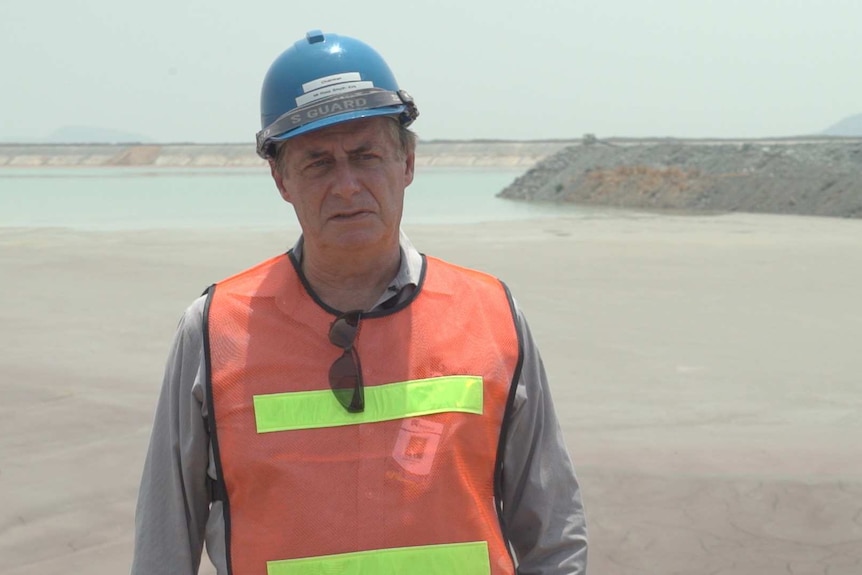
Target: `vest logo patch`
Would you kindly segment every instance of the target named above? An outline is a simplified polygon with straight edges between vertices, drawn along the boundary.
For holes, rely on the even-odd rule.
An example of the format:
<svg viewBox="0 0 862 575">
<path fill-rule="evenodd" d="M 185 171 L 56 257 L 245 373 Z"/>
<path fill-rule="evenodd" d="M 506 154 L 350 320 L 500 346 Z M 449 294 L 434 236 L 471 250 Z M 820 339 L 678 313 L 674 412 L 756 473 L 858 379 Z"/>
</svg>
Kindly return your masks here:
<svg viewBox="0 0 862 575">
<path fill-rule="evenodd" d="M 392 454 L 393 459 L 407 472 L 418 476 L 426 476 L 430 474 L 444 428 L 443 424 L 420 418 L 405 419 L 400 429 Z"/>
</svg>

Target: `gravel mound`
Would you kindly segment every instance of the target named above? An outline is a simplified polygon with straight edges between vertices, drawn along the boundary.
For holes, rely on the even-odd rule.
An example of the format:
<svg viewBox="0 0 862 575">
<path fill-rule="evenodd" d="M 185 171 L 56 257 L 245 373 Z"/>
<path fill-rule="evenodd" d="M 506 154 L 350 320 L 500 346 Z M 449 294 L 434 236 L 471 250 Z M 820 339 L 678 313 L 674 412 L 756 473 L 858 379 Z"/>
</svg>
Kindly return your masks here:
<svg viewBox="0 0 862 575">
<path fill-rule="evenodd" d="M 586 137 L 583 143 L 567 147 L 537 164 L 500 193 L 500 197 L 536 201 L 567 202 L 586 205 L 619 207 L 629 209 L 728 212 L 734 211 L 862 218 L 862 143 L 859 139 L 812 142 L 786 141 L 757 141 L 726 143 L 690 143 L 670 142 L 611 144 Z"/>
</svg>

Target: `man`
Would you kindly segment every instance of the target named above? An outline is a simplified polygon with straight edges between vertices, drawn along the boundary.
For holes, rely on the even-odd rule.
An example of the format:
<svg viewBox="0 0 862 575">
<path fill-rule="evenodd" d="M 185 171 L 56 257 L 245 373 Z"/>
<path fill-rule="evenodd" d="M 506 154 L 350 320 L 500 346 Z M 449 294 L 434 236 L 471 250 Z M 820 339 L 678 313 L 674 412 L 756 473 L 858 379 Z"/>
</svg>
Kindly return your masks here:
<svg viewBox="0 0 862 575">
<path fill-rule="evenodd" d="M 292 250 L 218 283 L 189 307 L 179 327 L 167 367 L 139 495 L 132 574 L 196 574 L 204 542 L 218 573 L 279 575 L 313 573 L 572 574 L 586 571 L 586 536 L 579 490 L 553 407 L 541 361 L 524 319 L 504 285 L 495 278 L 421 255 L 400 231 L 404 191 L 413 180 L 415 136 L 406 128 L 419 114 L 411 98 L 398 87 L 387 65 L 372 48 L 354 39 L 314 31 L 275 60 L 264 81 L 258 151 L 267 160 L 280 195 L 294 207 L 303 234 Z"/>
</svg>

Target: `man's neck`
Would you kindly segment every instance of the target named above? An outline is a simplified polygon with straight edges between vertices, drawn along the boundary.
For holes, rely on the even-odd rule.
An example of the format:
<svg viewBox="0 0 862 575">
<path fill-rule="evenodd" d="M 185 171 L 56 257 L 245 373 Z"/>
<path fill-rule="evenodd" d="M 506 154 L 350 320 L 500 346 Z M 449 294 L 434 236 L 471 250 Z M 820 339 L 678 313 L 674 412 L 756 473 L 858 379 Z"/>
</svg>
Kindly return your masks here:
<svg viewBox="0 0 862 575">
<path fill-rule="evenodd" d="M 347 311 L 359 309 L 367 311 L 375 304 L 397 274 L 401 261 L 401 252 L 398 243 L 381 253 L 378 249 L 372 252 L 329 253 L 316 250 L 307 243 L 303 246 L 302 261 L 302 270 L 307 280 L 318 297 L 329 306 L 340 311 Z"/>
</svg>

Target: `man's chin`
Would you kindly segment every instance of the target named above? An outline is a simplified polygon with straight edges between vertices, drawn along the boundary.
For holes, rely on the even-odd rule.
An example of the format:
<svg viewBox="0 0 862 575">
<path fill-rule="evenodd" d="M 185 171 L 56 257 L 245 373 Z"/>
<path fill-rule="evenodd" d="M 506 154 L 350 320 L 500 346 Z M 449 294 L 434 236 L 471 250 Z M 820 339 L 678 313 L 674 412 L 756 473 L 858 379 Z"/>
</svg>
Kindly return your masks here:
<svg viewBox="0 0 862 575">
<path fill-rule="evenodd" d="M 359 252 L 378 247 L 382 250 L 389 248 L 388 244 L 393 243 L 397 246 L 398 240 L 398 236 L 396 232 L 393 241 L 385 231 L 378 226 L 346 226 L 341 229 L 336 231 L 330 235 L 328 243 L 330 247 L 350 252 Z"/>
</svg>

